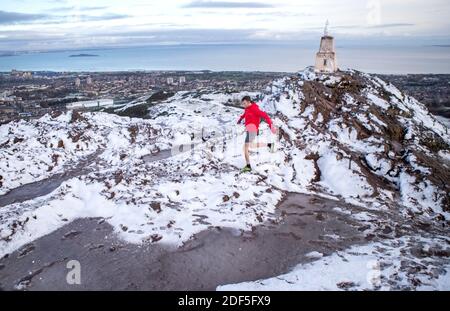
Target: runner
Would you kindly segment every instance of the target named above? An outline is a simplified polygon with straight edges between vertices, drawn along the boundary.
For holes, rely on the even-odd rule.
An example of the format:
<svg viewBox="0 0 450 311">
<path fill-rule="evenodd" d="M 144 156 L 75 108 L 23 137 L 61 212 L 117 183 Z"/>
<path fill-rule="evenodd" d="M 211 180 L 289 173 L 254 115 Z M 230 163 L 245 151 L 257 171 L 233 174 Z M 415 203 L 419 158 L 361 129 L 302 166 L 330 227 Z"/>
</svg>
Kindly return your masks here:
<svg viewBox="0 0 450 311">
<path fill-rule="evenodd" d="M 246 136 L 244 147 L 244 154 L 246 162 L 246 166 L 242 170 L 242 172 L 250 172 L 252 169 L 250 164 L 249 149 L 254 148 L 268 147 L 274 153 L 275 147 L 274 143 L 254 143 L 255 138 L 258 136 L 261 119 L 264 119 L 268 124 L 271 130 L 275 135 L 276 129 L 267 113 L 261 110 L 257 104 L 251 100 L 250 96 L 245 96 L 242 101 L 245 111 L 238 120 L 239 125 L 245 118 Z"/>
</svg>

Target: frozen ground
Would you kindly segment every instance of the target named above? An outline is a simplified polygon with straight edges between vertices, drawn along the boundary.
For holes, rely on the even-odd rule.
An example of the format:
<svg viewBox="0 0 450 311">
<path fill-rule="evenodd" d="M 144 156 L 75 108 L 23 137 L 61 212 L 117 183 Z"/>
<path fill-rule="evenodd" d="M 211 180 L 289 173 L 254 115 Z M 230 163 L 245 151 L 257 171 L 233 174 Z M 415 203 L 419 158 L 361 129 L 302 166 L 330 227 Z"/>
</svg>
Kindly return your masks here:
<svg viewBox="0 0 450 311">
<path fill-rule="evenodd" d="M 337 203 L 318 214 L 317 223 L 336 213 L 340 214 L 349 230 L 356 229 L 363 239 L 345 245 L 363 244 L 347 249 L 338 246 L 339 235 L 330 231 L 324 238 L 331 247 L 325 254 L 317 247 L 280 266 L 280 259 L 266 264 L 281 267 L 266 274 L 251 274 L 248 279 L 229 279 L 208 283 L 208 287 L 246 281 L 256 281 L 218 288 L 254 289 L 448 289 L 449 244 L 448 235 L 450 138 L 447 127 L 430 115 L 423 105 L 380 80 L 358 72 L 339 73 L 335 77 L 317 76 L 309 69 L 276 82 L 261 94 L 261 107 L 270 113 L 279 129 L 279 136 L 272 135 L 264 124 L 260 141 L 277 141 L 277 151 L 272 154 L 265 148 L 251 154 L 255 170 L 252 174 L 240 174 L 239 169 L 245 164 L 242 156 L 243 128 L 234 125 L 242 110 L 229 105 L 244 94 L 207 94 L 183 91 L 149 109 L 150 120 L 124 118 L 104 113 L 69 113 L 57 116 L 48 115 L 38 120 L 15 122 L 0 127 L 0 180 L 4 206 L 0 208 L 0 255 L 13 272 L 15 261 L 7 255 L 19 253 L 40 239 L 52 238 L 57 231 L 78 219 L 94 218 L 105 220 L 119 241 L 144 248 L 157 246 L 182 249 L 213 228 L 229 228 L 244 235 L 268 224 L 279 224 L 290 220 L 290 213 L 280 213 L 280 204 L 293 193 L 320 196 Z M 29 183 L 40 184 L 87 160 L 86 169 L 60 180 L 61 185 L 36 197 L 22 195 Z M 364 264 L 367 260 L 381 266 L 379 282 L 365 284 Z M 327 272 L 324 279 L 310 279 L 318 270 Z M 8 282 L 12 282 L 0 267 L 0 283 Z M 34 280 L 21 284 L 32 289 Z M 360 268 L 351 272 L 349 262 Z M 153 157 L 170 152 L 170 157 Z M 302 252 L 307 249 L 303 244 L 298 246 Z M 311 239 L 304 243 L 315 245 Z M 252 255 L 259 257 L 256 249 Z"/>
<path fill-rule="evenodd" d="M 448 245 L 449 241 L 448 237 L 444 236 L 429 238 L 420 238 L 416 236 L 404 236 L 394 241 L 386 241 L 368 244 L 363 246 L 355 246 L 343 252 L 339 251 L 330 256 L 319 259 L 311 263 L 298 265 L 289 273 L 271 278 L 252 282 L 247 282 L 233 285 L 219 286 L 218 290 L 285 291 L 319 291 L 326 290 L 330 291 L 345 290 L 448 290 L 450 286 L 449 265 L 448 259 L 449 251 L 444 247 L 445 255 L 433 257 L 434 252 L 443 252 L 443 245 Z"/>
<path fill-rule="evenodd" d="M 182 246 L 178 248 L 161 243 L 143 243 L 139 244 L 127 243 L 114 234 L 113 229 L 104 219 L 79 219 L 69 223 L 57 230 L 22 247 L 0 261 L 2 271 L 0 279 L 1 287 L 5 290 L 17 289 L 38 290 L 60 289 L 111 290 L 133 289 L 148 290 L 214 290 L 218 285 L 259 279 L 283 273 L 290 267 L 299 263 L 312 261 L 307 255 L 315 250 L 327 255 L 331 254 L 337 249 L 342 250 L 351 245 L 365 243 L 365 237 L 356 229 L 362 224 L 349 217 L 343 217 L 339 212 L 333 211 L 332 207 L 342 203 L 306 195 L 291 194 L 278 207 L 277 211 L 280 221 L 265 223 L 257 226 L 250 231 L 239 230 L 231 228 L 210 228 L 196 235 Z M 66 265 L 69 259 L 80 261 L 82 271 L 81 284 L 76 286 L 70 285 L 65 281 Z M 289 214 L 289 218 L 282 215 Z"/>
</svg>

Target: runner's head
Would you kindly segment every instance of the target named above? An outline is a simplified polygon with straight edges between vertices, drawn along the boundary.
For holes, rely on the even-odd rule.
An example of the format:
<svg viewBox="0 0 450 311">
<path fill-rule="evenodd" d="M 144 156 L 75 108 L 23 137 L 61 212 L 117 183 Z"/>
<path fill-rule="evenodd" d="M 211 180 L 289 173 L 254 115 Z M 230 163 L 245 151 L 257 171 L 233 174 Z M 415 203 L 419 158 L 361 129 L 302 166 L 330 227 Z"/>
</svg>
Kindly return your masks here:
<svg viewBox="0 0 450 311">
<path fill-rule="evenodd" d="M 244 98 L 243 96 L 242 103 L 244 107 L 245 108 L 249 107 L 252 103 L 250 96 L 245 96 Z"/>
</svg>

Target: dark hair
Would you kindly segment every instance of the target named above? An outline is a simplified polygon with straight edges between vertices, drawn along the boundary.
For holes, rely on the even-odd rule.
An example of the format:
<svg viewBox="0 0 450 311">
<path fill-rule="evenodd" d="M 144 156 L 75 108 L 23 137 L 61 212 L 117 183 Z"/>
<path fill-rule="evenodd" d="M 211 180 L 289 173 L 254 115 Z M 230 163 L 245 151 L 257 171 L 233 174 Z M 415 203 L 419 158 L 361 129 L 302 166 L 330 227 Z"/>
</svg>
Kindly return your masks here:
<svg viewBox="0 0 450 311">
<path fill-rule="evenodd" d="M 242 98 L 242 102 L 247 101 L 251 102 L 251 100 L 250 96 L 245 96 Z"/>
</svg>

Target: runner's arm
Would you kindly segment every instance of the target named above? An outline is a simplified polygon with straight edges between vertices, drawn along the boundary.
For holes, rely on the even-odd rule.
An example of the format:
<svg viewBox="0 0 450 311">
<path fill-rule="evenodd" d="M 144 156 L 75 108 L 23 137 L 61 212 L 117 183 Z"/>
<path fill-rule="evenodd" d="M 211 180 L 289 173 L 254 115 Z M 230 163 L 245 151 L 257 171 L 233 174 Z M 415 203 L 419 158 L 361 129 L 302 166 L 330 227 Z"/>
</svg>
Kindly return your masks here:
<svg viewBox="0 0 450 311">
<path fill-rule="evenodd" d="M 240 124 L 245 117 L 245 113 L 241 115 L 237 123 L 238 124 Z"/>
<path fill-rule="evenodd" d="M 262 111 L 258 106 L 258 113 L 259 117 L 264 119 L 268 124 L 271 131 L 271 132 L 275 134 L 277 131 L 276 127 L 274 126 L 272 121 L 271 119 L 266 112 Z"/>
<path fill-rule="evenodd" d="M 266 112 L 263 111 L 258 108 L 258 113 L 259 117 L 264 119 L 268 124 L 271 129 L 272 127 L 272 121 Z"/>
</svg>

